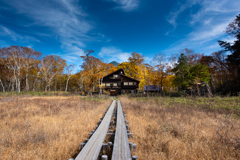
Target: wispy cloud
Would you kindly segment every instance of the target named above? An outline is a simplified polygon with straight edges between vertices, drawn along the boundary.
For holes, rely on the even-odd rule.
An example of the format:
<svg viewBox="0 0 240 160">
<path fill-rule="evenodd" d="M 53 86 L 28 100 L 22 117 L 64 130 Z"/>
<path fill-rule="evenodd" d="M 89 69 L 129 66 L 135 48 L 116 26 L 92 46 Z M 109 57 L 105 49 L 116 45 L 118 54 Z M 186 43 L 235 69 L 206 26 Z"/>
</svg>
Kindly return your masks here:
<svg viewBox="0 0 240 160">
<path fill-rule="evenodd" d="M 64 54 L 61 54 L 61 57 L 65 59 L 65 60 L 71 64 L 80 65 L 82 62 L 82 58 L 80 56 L 84 55 L 84 50 L 76 46 L 72 46 L 74 47 L 70 48 L 68 52 Z"/>
<path fill-rule="evenodd" d="M 173 44 L 164 52 L 177 52 L 181 49 L 186 48 L 192 48 L 203 51 L 208 53 L 215 50 L 219 50 L 220 48 L 217 44 L 217 40 L 232 39 L 234 38 L 228 38 L 225 32 L 227 25 L 234 20 L 235 16 L 240 13 L 240 8 L 237 6 L 240 6 L 240 1 L 222 0 L 210 0 L 212 1 L 204 0 L 196 0 L 194 1 L 187 1 L 186 4 L 179 4 L 177 8 L 170 12 L 167 21 L 172 24 L 175 29 L 178 25 L 178 19 L 182 18 L 181 13 L 188 8 L 192 9 L 191 8 L 192 6 L 197 4 L 199 8 L 194 14 L 191 14 L 184 18 L 188 20 L 185 25 L 185 27 L 191 28 L 192 31 L 188 34 L 184 38 Z M 169 33 L 170 31 L 166 32 Z"/>
<path fill-rule="evenodd" d="M 49 34 L 48 30 L 52 32 L 52 38 L 54 38 L 61 43 L 61 47 L 66 51 L 64 52 L 70 52 L 74 54 L 79 51 L 81 51 L 83 47 L 86 47 L 86 42 L 92 41 L 96 40 L 94 38 L 88 35 L 90 31 L 94 28 L 94 23 L 90 21 L 88 15 L 82 8 L 78 3 L 78 1 L 74 0 L 51 0 L 43 2 L 36 0 L 21 0 L 23 1 L 15 0 L 10 1 L 4 0 L 8 5 L 16 9 L 16 14 L 20 15 L 20 14 L 25 16 L 32 21 L 30 27 L 35 26 L 39 26 L 44 28 L 43 32 L 35 31 L 35 35 L 47 35 L 49 38 Z M 12 37 L 16 39 L 21 38 L 13 34 Z M 23 22 L 23 26 L 29 25 Z"/>
<path fill-rule="evenodd" d="M 39 40 L 33 37 L 29 36 L 22 36 L 19 34 L 18 34 L 10 29 L 4 26 L 0 25 L 0 34 L 1 36 L 10 37 L 13 41 L 20 42 L 24 43 L 25 42 L 33 41 L 40 42 Z"/>
<path fill-rule="evenodd" d="M 116 61 L 120 63 L 129 60 L 127 59 L 131 56 L 131 52 L 123 52 L 122 50 L 112 46 L 110 47 L 102 47 L 99 53 L 98 54 L 100 57 L 104 59 L 104 61 L 110 62 L 112 61 Z"/>
<path fill-rule="evenodd" d="M 111 1 L 116 3 L 119 5 L 115 7 L 115 9 L 119 9 L 124 11 L 127 12 L 132 11 L 137 9 L 140 3 L 140 1 L 138 0 L 108 0 L 106 1 Z"/>
<path fill-rule="evenodd" d="M 60 42 L 62 52 L 57 54 L 64 58 L 71 63 L 75 62 L 79 64 L 81 60 L 80 56 L 84 54 L 83 53 L 84 48 L 87 48 L 87 43 L 95 41 L 101 41 L 108 42 L 112 40 L 101 33 L 93 33 L 96 25 L 92 20 L 91 22 L 91 17 L 84 11 L 78 0 L 49 0 L 44 2 L 36 0 L 12 0 L 10 1 L 6 0 L 2 0 L 9 6 L 15 10 L 15 14 L 19 16 L 23 16 L 26 20 L 25 22 L 17 23 L 23 28 L 31 28 L 34 32 L 30 33 L 37 37 L 39 36 L 48 40 L 52 40 L 56 42 Z M 6 35 L 11 36 L 12 39 L 16 41 L 25 39 L 30 40 L 30 38 L 35 39 L 32 37 L 28 37 L 23 34 L 19 34 L 3 26 L 0 26 L 0 35 Z M 35 30 L 34 26 L 35 27 L 42 28 L 39 30 Z M 128 2 L 124 5 L 128 6 Z"/>
<path fill-rule="evenodd" d="M 199 5 L 200 7 L 196 14 L 190 14 L 189 17 L 184 17 L 184 19 L 189 19 L 189 24 L 187 25 L 192 25 L 196 23 L 200 22 L 206 25 L 210 24 L 217 21 L 214 17 L 220 17 L 221 14 L 223 19 L 227 16 L 232 15 L 232 13 L 236 14 L 235 13 L 240 11 L 239 7 L 240 3 L 240 1 L 224 0 L 210 0 L 212 1 L 206 0 L 188 0 L 184 3 L 178 3 L 166 17 L 166 19 L 174 28 L 175 29 L 176 28 L 178 24 L 178 20 L 182 19 L 181 15 L 185 10 L 190 8 L 194 6 L 195 5 Z"/>
<path fill-rule="evenodd" d="M 167 32 L 166 35 L 167 35 L 171 32 L 172 32 L 176 29 L 178 22 L 177 24 L 177 19 L 178 19 L 180 14 L 185 10 L 188 8 L 192 7 L 193 5 L 197 3 L 197 1 L 195 0 L 191 0 L 193 1 L 187 1 L 186 3 L 182 4 L 183 3 L 178 3 L 172 10 L 169 14 L 169 15 L 166 16 L 166 20 L 173 26 L 173 29 Z"/>
<path fill-rule="evenodd" d="M 196 31 L 191 32 L 188 36 L 190 37 L 190 40 L 195 41 L 209 41 L 219 37 L 220 36 L 224 35 L 225 33 L 223 32 L 227 29 L 226 28 L 230 21 L 226 21 L 228 22 L 223 22 L 216 25 L 210 26 L 211 27 L 206 27 L 202 29 L 200 29 Z"/>
</svg>

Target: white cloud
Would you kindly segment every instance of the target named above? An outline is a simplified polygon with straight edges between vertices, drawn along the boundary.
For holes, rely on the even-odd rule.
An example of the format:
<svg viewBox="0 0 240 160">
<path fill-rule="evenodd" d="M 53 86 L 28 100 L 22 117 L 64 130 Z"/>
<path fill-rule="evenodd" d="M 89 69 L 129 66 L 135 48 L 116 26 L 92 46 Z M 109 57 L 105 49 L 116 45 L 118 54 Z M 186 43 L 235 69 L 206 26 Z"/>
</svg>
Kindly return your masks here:
<svg viewBox="0 0 240 160">
<path fill-rule="evenodd" d="M 239 5 L 240 7 L 240 1 L 236 0 L 210 0 L 212 1 L 206 0 L 187 0 L 186 3 L 178 3 L 175 8 L 172 9 L 172 10 L 166 18 L 167 21 L 175 28 L 177 27 L 178 23 L 178 19 L 183 19 L 180 17 L 183 12 L 187 9 L 191 8 L 195 5 L 199 5 L 200 6 L 199 10 L 194 14 L 191 14 L 190 17 L 184 17 L 184 19 L 189 19 L 189 25 L 192 25 L 196 23 L 202 23 L 206 25 L 213 23 L 219 20 L 215 19 L 221 15 L 222 20 L 226 20 L 225 18 L 229 16 L 236 15 L 240 10 Z"/>
<path fill-rule="evenodd" d="M 4 26 L 0 25 L 0 35 L 3 36 L 10 37 L 13 41 L 20 42 L 24 42 L 33 41 L 40 42 L 39 40 L 33 37 L 29 36 L 22 36 L 19 34 L 18 34 L 10 29 Z"/>
<path fill-rule="evenodd" d="M 195 7 L 195 13 L 183 18 L 187 21 L 184 27 L 188 28 L 191 32 L 185 36 L 186 37 L 173 44 L 167 49 L 166 48 L 165 52 L 179 52 L 180 49 L 187 48 L 192 48 L 196 50 L 196 51 L 207 52 L 207 54 L 215 50 L 215 51 L 220 49 L 219 45 L 217 45 L 217 40 L 223 40 L 227 38 L 227 40 L 233 40 L 233 37 L 231 38 L 224 32 L 228 24 L 233 21 L 237 14 L 239 14 L 240 10 L 239 5 L 240 7 L 240 0 L 210 0 L 212 1 L 206 0 L 197 0 L 195 1 L 187 1 L 186 4 L 179 4 L 173 11 L 169 13 L 168 19 L 167 19 L 169 23 L 173 25 L 173 27 L 177 29 L 178 25 L 178 19 L 182 18 L 181 13 L 188 8 L 190 8 L 194 5 L 198 5 L 199 9 L 197 11 Z M 170 31 L 166 32 L 169 33 Z"/>
<path fill-rule="evenodd" d="M 103 61 L 109 61 L 109 62 L 113 61 L 117 61 L 119 63 L 123 62 L 129 60 L 127 59 L 131 56 L 131 52 L 123 52 L 122 50 L 112 46 L 110 47 L 102 47 L 100 53 L 99 51 L 98 55 L 103 58 Z"/>
<path fill-rule="evenodd" d="M 28 45 L 27 47 L 29 48 L 33 48 L 33 45 Z"/>
<path fill-rule="evenodd" d="M 221 19 L 223 20 L 227 20 L 225 18 L 230 16 L 234 14 L 236 17 L 236 13 L 239 13 L 240 9 L 239 10 L 240 2 L 240 1 L 236 0 L 210 0 L 212 1 L 206 0 L 199 0 L 198 3 L 201 6 L 199 10 L 196 14 L 191 15 L 191 19 L 190 23 L 193 24 L 202 21 L 204 21 L 210 17 L 215 20 L 213 22 L 213 23 L 219 20 L 217 19 L 215 19 L 221 15 Z"/>
<path fill-rule="evenodd" d="M 81 50 L 81 48 L 86 47 L 85 42 L 95 40 L 87 34 L 94 28 L 92 22 L 87 19 L 88 15 L 83 11 L 82 7 L 78 5 L 78 1 L 72 0 L 56 0 L 42 1 L 34 0 L 36 1 L 30 0 L 23 0 L 21 1 L 17 0 L 13 0 L 9 1 L 5 0 L 5 3 L 9 4 L 12 7 L 16 9 L 16 13 L 25 15 L 33 21 L 33 25 L 32 23 L 31 26 L 41 26 L 47 28 L 44 30 L 49 30 L 54 34 L 50 35 L 60 41 L 62 47 L 67 51 L 74 52 L 77 50 Z M 35 33 L 41 35 L 45 35 L 50 36 L 46 31 L 42 33 Z M 26 23 L 22 25 L 27 25 Z"/>
<path fill-rule="evenodd" d="M 138 1 L 140 0 L 107 0 L 110 1 L 117 3 L 119 6 L 115 7 L 115 9 L 120 9 L 126 12 L 132 11 L 138 8 L 140 2 Z"/>
<path fill-rule="evenodd" d="M 76 61 L 80 60 L 80 58 L 75 56 L 68 55 L 64 55 L 62 56 L 67 62 L 74 63 Z"/>
<path fill-rule="evenodd" d="M 229 36 L 224 38 L 220 40 L 225 41 L 232 43 L 235 43 L 233 42 L 237 40 L 235 37 Z"/>
<path fill-rule="evenodd" d="M 80 65 L 82 63 L 82 59 L 83 58 L 79 57 L 84 55 L 84 50 L 76 46 L 71 46 L 73 47 L 69 49 L 68 53 L 64 54 L 61 54 L 61 57 L 71 64 L 73 64 Z"/>
<path fill-rule="evenodd" d="M 229 21 L 225 22 L 224 22 L 214 26 L 208 27 L 206 27 L 202 29 L 200 29 L 196 31 L 194 31 L 189 34 L 190 40 L 197 41 L 202 41 L 206 40 L 208 41 L 219 37 L 220 36 L 224 35 L 225 34 L 224 31 L 225 31 L 227 26 L 229 23 Z"/>
<path fill-rule="evenodd" d="M 193 5 L 197 3 L 197 1 L 195 0 L 191 0 L 193 1 L 188 1 L 184 4 L 178 3 L 176 7 L 170 12 L 168 16 L 166 16 L 166 19 L 168 22 L 169 23 L 174 27 L 173 30 L 167 32 L 166 34 L 167 36 L 170 32 L 174 31 L 177 26 L 177 20 L 179 16 L 182 12 L 188 8 L 193 6 Z"/>
</svg>

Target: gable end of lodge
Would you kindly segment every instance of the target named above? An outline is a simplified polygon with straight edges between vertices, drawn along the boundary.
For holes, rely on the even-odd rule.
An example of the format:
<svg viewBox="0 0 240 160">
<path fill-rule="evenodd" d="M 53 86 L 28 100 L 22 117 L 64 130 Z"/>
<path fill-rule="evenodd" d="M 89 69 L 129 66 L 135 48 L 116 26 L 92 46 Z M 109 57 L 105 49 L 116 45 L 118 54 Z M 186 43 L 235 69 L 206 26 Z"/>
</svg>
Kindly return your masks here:
<svg viewBox="0 0 240 160">
<path fill-rule="evenodd" d="M 139 82 L 141 82 L 137 80 L 125 75 L 125 73 L 123 69 L 119 69 L 103 77 L 102 80 L 101 84 L 103 91 L 105 91 L 109 92 L 111 96 L 113 96 L 130 93 L 137 93 L 138 88 L 139 86 Z"/>
</svg>

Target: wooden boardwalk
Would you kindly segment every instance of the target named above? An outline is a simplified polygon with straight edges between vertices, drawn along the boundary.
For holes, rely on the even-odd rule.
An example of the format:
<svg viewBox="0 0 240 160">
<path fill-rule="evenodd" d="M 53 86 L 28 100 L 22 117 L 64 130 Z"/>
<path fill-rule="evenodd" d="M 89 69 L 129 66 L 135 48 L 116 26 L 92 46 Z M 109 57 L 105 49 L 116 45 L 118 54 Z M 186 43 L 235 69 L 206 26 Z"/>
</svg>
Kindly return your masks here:
<svg viewBox="0 0 240 160">
<path fill-rule="evenodd" d="M 107 112 L 104 117 L 102 121 L 97 129 L 86 144 L 78 155 L 75 160 L 94 160 L 98 159 L 99 153 L 102 147 L 105 137 L 107 133 L 112 116 L 116 101 L 114 99 L 112 103 L 110 106 L 107 111 Z"/>
<path fill-rule="evenodd" d="M 124 118 L 122 106 L 120 101 L 118 99 L 117 110 L 117 121 L 115 134 L 114 141 L 113 152 L 112 156 L 112 160 L 131 160 L 131 156 L 129 144 L 128 138 L 127 131 L 125 123 L 125 119 Z"/>
<path fill-rule="evenodd" d="M 107 145 L 114 150 L 112 150 L 112 160 L 136 160 L 139 158 L 135 155 L 131 157 L 131 154 L 130 149 L 136 149 L 136 145 L 131 142 L 129 144 L 128 137 L 129 135 L 132 136 L 132 133 L 128 133 L 127 129 L 131 127 L 127 126 L 126 127 L 127 120 L 125 123 L 125 118 L 120 100 L 117 101 L 117 108 L 118 109 L 114 110 L 116 104 L 116 100 L 113 100 L 112 104 L 109 107 L 105 114 L 105 115 L 100 124 L 97 128 L 96 131 L 91 133 L 92 134 L 91 138 L 86 142 L 88 143 L 82 143 L 83 145 L 85 144 L 85 145 L 75 159 L 76 160 L 96 160 L 99 158 L 99 154 L 103 146 L 107 147 L 105 146 Z M 106 144 L 103 144 L 103 143 L 105 139 L 106 135 L 111 135 L 115 136 L 113 146 L 111 141 Z M 107 132 L 111 123 L 111 128 L 114 127 L 115 122 L 116 120 L 116 129 L 114 134 L 112 129 L 111 129 L 108 134 Z M 108 156 L 106 155 L 102 155 L 101 160 L 108 160 Z M 116 113 L 112 118 L 113 112 L 113 111 L 118 113 Z M 68 160 L 75 160 L 72 158 Z M 110 120 L 113 118 L 113 121 Z"/>
</svg>

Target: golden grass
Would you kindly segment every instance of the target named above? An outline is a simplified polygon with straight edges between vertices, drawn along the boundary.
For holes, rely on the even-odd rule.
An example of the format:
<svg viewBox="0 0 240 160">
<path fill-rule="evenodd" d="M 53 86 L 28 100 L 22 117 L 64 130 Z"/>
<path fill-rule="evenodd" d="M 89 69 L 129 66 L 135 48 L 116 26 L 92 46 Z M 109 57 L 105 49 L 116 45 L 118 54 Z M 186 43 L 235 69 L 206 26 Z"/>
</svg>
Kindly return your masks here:
<svg viewBox="0 0 240 160">
<path fill-rule="evenodd" d="M 240 159 L 240 121 L 235 119 L 225 118 L 225 116 L 213 110 L 201 109 L 188 105 L 174 104 L 170 107 L 151 99 L 144 101 L 137 100 L 133 98 L 131 99 L 124 97 L 120 98 L 123 108 L 127 115 L 127 119 L 130 123 L 131 131 L 134 135 L 134 137 L 128 140 L 136 144 L 137 144 L 137 150 L 131 154 L 137 155 L 140 159 L 156 160 L 161 159 L 225 159 L 235 160 Z M 160 99 L 164 102 L 164 97 Z"/>
<path fill-rule="evenodd" d="M 131 131 L 135 136 L 128 140 L 137 144 L 137 150 L 131 154 L 136 155 L 141 159 L 233 159 L 240 159 L 240 121 L 235 119 L 230 118 L 217 110 L 209 110 L 204 107 L 202 109 L 183 103 L 171 103 L 171 105 L 167 105 L 167 99 L 161 98 L 157 100 L 149 98 L 142 101 L 134 98 L 120 97 L 124 110 L 127 115 L 127 119 L 130 123 Z M 111 100 L 98 101 L 94 100 L 87 100 L 80 97 L 18 97 L 0 97 L 0 159 L 68 159 L 75 156 L 79 151 L 79 144 L 84 142 L 85 139 L 89 137 L 88 134 L 94 127 L 102 116 L 104 112 L 110 104 Z"/>
<path fill-rule="evenodd" d="M 41 159 L 47 159 L 49 160 L 53 159 L 57 160 L 64 159 L 68 159 L 72 157 L 78 152 L 79 144 L 83 142 L 87 138 L 89 133 L 97 123 L 111 102 L 110 100 L 100 101 L 86 100 L 79 97 L 24 97 L 5 97 L 0 99 L 0 159 L 32 159 L 36 160 Z"/>
</svg>

